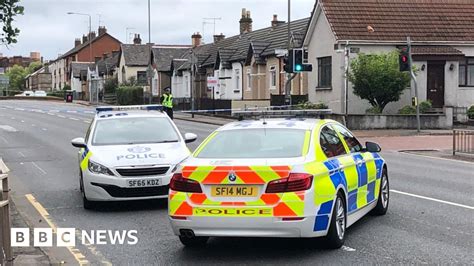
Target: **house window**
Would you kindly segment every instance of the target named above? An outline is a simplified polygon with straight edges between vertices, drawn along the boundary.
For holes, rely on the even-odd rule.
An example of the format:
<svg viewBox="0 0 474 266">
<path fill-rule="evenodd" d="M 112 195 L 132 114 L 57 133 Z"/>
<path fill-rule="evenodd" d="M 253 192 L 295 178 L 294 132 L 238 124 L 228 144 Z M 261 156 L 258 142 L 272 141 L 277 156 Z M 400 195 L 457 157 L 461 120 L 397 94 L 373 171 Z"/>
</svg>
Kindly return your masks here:
<svg viewBox="0 0 474 266">
<path fill-rule="evenodd" d="M 145 71 L 137 71 L 137 81 L 138 85 L 146 85 L 147 83 L 147 72 Z"/>
<path fill-rule="evenodd" d="M 277 66 L 272 66 L 270 69 L 270 89 L 276 89 L 277 78 L 276 67 Z"/>
<path fill-rule="evenodd" d="M 240 69 L 235 69 L 235 82 L 234 93 L 240 93 Z"/>
<path fill-rule="evenodd" d="M 248 69 L 247 72 L 247 91 L 251 91 L 252 83 L 251 69 Z"/>
<path fill-rule="evenodd" d="M 317 59 L 318 61 L 318 87 L 321 88 L 330 88 L 331 86 L 332 72 L 332 58 L 330 57 L 323 57 Z"/>
<path fill-rule="evenodd" d="M 468 57 L 461 61 L 460 60 L 459 69 L 459 86 L 474 86 L 474 57 Z"/>
</svg>

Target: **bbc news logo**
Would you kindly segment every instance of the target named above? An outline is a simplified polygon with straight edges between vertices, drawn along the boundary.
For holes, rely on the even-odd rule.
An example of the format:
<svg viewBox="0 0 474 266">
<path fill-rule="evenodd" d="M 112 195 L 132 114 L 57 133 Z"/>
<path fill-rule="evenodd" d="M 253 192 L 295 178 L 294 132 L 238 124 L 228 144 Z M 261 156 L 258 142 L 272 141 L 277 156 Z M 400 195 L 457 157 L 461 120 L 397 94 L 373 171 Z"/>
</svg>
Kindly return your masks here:
<svg viewBox="0 0 474 266">
<path fill-rule="evenodd" d="M 38 247 L 53 247 L 54 244 L 59 247 L 72 247 L 76 246 L 76 240 L 80 240 L 81 245 L 105 245 L 109 244 L 114 245 L 135 245 L 138 243 L 137 230 L 78 230 L 79 233 L 76 238 L 76 228 L 57 228 L 54 235 L 52 228 L 33 228 L 33 246 Z M 11 247 L 27 247 L 31 245 L 30 236 L 30 228 L 11 228 Z"/>
</svg>

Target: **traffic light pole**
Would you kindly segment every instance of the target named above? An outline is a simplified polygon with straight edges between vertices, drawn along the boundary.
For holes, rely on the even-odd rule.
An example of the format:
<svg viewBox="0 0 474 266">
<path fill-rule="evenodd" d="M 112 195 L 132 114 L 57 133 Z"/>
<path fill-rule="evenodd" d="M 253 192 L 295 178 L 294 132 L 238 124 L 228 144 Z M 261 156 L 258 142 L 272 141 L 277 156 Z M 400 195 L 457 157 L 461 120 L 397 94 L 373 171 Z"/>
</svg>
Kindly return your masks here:
<svg viewBox="0 0 474 266">
<path fill-rule="evenodd" d="M 295 75 L 292 76 L 291 73 L 287 73 L 287 80 L 285 84 L 285 101 L 286 105 L 290 106 L 290 110 L 292 105 L 291 96 L 291 81 L 294 79 Z M 288 34 L 287 38 L 288 57 L 290 52 L 291 46 L 291 0 L 288 0 Z"/>
<path fill-rule="evenodd" d="M 407 38 L 407 48 L 409 56 L 408 55 L 409 61 L 409 65 L 411 78 L 413 81 L 415 89 L 415 99 L 416 109 L 417 127 L 417 131 L 419 134 L 421 130 L 420 113 L 419 103 L 418 96 L 418 91 L 416 78 L 415 74 L 413 70 L 413 64 L 411 46 L 411 40 L 409 36 Z"/>
</svg>

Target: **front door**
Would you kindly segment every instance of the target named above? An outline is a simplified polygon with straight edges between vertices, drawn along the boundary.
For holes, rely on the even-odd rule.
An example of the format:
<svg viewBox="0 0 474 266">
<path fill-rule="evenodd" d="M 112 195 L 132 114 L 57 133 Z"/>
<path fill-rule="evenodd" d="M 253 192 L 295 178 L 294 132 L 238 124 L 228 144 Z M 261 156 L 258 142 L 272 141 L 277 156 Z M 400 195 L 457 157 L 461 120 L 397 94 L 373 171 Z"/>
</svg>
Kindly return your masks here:
<svg viewBox="0 0 474 266">
<path fill-rule="evenodd" d="M 433 108 L 441 108 L 444 106 L 445 76 L 445 61 L 434 61 L 428 62 L 427 83 L 427 99 L 431 101 Z"/>
</svg>

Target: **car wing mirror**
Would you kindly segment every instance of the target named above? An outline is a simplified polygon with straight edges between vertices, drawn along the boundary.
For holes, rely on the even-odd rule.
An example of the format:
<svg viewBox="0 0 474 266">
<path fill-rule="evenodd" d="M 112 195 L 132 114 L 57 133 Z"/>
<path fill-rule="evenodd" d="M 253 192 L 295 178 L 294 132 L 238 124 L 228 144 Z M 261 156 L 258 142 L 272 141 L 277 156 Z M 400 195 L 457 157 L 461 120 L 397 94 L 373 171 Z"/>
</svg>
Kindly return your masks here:
<svg viewBox="0 0 474 266">
<path fill-rule="evenodd" d="M 371 142 L 366 142 L 366 149 L 364 149 L 368 152 L 373 152 L 378 153 L 376 152 L 381 152 L 381 148 L 377 143 Z"/>
<path fill-rule="evenodd" d="M 186 133 L 184 136 L 185 143 L 191 143 L 197 140 L 197 135 L 193 133 Z"/>
<path fill-rule="evenodd" d="M 86 148 L 86 146 L 84 138 L 76 138 L 72 140 L 71 141 L 72 146 L 76 147 L 77 148 Z"/>
</svg>

